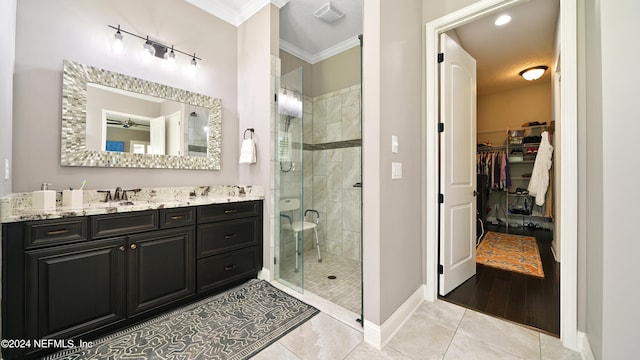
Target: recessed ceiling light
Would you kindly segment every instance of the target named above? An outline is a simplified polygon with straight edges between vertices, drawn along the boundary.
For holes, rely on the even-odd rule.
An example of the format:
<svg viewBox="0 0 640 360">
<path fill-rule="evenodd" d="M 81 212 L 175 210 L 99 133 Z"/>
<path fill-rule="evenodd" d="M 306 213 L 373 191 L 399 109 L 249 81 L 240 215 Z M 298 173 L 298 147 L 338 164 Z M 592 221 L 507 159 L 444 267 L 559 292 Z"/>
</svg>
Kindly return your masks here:
<svg viewBox="0 0 640 360">
<path fill-rule="evenodd" d="M 511 17 L 508 15 L 502 15 L 496 19 L 495 24 L 495 25 L 500 26 L 504 25 L 510 22 L 511 21 Z"/>
</svg>

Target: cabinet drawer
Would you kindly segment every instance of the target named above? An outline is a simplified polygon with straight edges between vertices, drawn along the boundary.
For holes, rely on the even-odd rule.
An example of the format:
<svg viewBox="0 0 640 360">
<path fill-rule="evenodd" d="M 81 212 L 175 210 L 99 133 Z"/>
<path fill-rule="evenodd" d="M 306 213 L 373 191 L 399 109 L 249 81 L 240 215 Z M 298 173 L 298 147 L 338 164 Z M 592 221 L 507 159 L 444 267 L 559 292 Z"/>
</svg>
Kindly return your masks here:
<svg viewBox="0 0 640 360">
<path fill-rule="evenodd" d="M 159 216 L 160 214 L 160 228 L 170 228 L 175 227 L 186 226 L 195 224 L 195 220 L 196 212 L 195 208 L 174 208 L 170 209 L 160 209 Z"/>
<path fill-rule="evenodd" d="M 209 256 L 232 250 L 254 245 L 256 244 L 256 218 L 247 218 L 200 225 L 198 226 L 197 247 L 198 258 Z"/>
<path fill-rule="evenodd" d="M 257 203 L 258 202 L 250 201 L 248 202 L 239 202 L 202 206 L 198 208 L 198 223 L 203 223 L 224 220 L 250 216 L 255 216 Z"/>
<path fill-rule="evenodd" d="M 133 212 L 91 216 L 91 230 L 92 238 L 100 238 L 121 235 L 125 235 L 158 229 L 158 213 L 155 209 L 149 211 Z"/>
<path fill-rule="evenodd" d="M 87 238 L 87 218 L 81 216 L 80 218 L 47 220 L 28 222 L 25 223 L 25 249 L 35 248 L 42 247 L 50 245 L 68 243 L 84 240 Z"/>
<path fill-rule="evenodd" d="M 197 276 L 198 292 L 202 292 L 219 286 L 231 282 L 247 277 L 255 276 L 257 272 L 256 257 L 256 247 L 251 247 L 235 251 L 198 260 L 197 271 Z"/>
</svg>

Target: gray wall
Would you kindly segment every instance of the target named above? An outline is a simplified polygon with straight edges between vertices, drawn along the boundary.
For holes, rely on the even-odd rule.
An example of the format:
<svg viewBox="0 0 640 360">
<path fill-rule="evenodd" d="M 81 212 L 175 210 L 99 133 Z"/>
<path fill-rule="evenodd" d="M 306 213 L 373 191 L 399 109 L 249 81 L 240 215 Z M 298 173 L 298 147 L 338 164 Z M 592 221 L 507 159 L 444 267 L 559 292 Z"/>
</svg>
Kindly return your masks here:
<svg viewBox="0 0 640 360">
<path fill-rule="evenodd" d="M 12 178 L 10 173 L 9 179 L 5 179 L 5 159 L 10 160 L 10 167 L 12 164 L 12 139 L 13 117 L 13 73 L 15 57 L 16 12 L 17 0 L 6 0 L 0 2 L 0 48 L 3 49 L 3 54 L 0 58 L 0 95 L 0 196 L 11 193 L 12 183 Z"/>
<path fill-rule="evenodd" d="M 237 74 L 238 90 L 238 105 L 239 129 L 233 136 L 238 139 L 243 136 L 244 130 L 248 128 L 255 128 L 253 138 L 256 144 L 257 163 L 251 165 L 241 164 L 239 170 L 239 184 L 260 185 L 265 188 L 264 213 L 264 246 L 263 263 L 265 268 L 270 268 L 271 261 L 270 244 L 272 225 L 271 221 L 273 208 L 270 189 L 273 171 L 273 164 L 270 159 L 275 150 L 272 146 L 271 119 L 272 110 L 273 88 L 271 77 L 272 55 L 278 56 L 274 52 L 278 45 L 271 45 L 274 40 L 273 31 L 277 32 L 279 28 L 279 8 L 269 4 L 238 27 L 238 70 Z"/>
<path fill-rule="evenodd" d="M 52 183 L 54 189 L 77 185 L 86 178 L 88 189 L 123 187 L 182 186 L 188 185 L 237 184 L 239 155 L 237 99 L 237 28 L 181 0 L 109 0 L 99 1 L 65 0 L 52 1 L 20 0 L 17 7 L 16 59 L 14 85 L 13 156 L 14 172 L 12 192 L 30 191 L 36 189 L 42 181 Z M 60 167 L 60 136 L 62 65 L 63 58 L 222 99 L 222 171 Z M 126 30 L 172 44 L 181 51 L 194 52 L 202 59 L 196 79 L 188 78 L 178 67 L 172 74 L 158 64 L 142 65 L 137 57 L 143 41 L 124 34 L 127 52 L 119 57 L 110 51 L 114 31 L 106 26 L 120 24 Z M 177 54 L 177 66 L 188 61 L 189 57 Z"/>
<path fill-rule="evenodd" d="M 603 136 L 602 61 L 600 28 L 600 15 L 594 5 L 596 1 L 590 0 L 581 8 L 584 12 L 581 35 L 584 39 L 579 54 L 583 55 L 584 63 L 579 80 L 589 85 L 585 87 L 579 87 L 582 113 L 581 119 L 585 125 L 579 135 L 580 181 L 584 189 L 578 194 L 583 196 L 579 212 L 585 216 L 578 218 L 584 222 L 579 224 L 579 297 L 579 328 L 587 333 L 592 350 L 597 359 L 602 359 L 603 335 L 603 259 L 603 184 Z"/>
<path fill-rule="evenodd" d="M 614 1 L 591 0 L 587 2 L 586 15 L 586 57 L 587 144 L 587 207 L 587 298 L 586 331 L 597 359 L 621 359 L 640 353 L 640 345 L 638 341 L 638 325 L 640 321 L 640 313 L 637 309 L 637 300 L 640 295 L 640 282 L 637 281 L 635 267 L 640 249 L 640 244 L 635 225 L 638 221 L 640 194 L 636 189 L 640 168 L 632 156 L 636 151 L 640 125 L 637 114 L 637 95 L 640 91 L 640 72 L 637 68 L 637 60 L 640 55 L 640 44 L 636 37 L 640 30 L 637 16 L 640 12 L 640 3 L 634 0 Z"/>
<path fill-rule="evenodd" d="M 422 4 L 420 0 L 404 1 L 402 6 L 397 6 L 397 1 L 385 0 L 364 1 L 363 92 L 363 238 L 364 312 L 365 320 L 381 326 L 423 283 L 422 272 L 422 260 L 421 167 L 421 139 L 422 33 L 421 10 Z M 403 163 L 403 179 L 391 180 L 391 161 Z M 398 154 L 390 154 L 391 135 L 399 136 L 400 150 Z"/>
</svg>

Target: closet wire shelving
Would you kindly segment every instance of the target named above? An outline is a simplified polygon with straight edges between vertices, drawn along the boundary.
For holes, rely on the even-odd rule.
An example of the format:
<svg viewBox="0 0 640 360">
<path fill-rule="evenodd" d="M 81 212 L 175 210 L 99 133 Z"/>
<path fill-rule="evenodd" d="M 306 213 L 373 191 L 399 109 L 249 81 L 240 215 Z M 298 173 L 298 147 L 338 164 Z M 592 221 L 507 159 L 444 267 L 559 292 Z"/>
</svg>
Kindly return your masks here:
<svg viewBox="0 0 640 360">
<path fill-rule="evenodd" d="M 533 196 L 529 195 L 527 189 L 540 142 L 525 142 L 517 143 L 517 138 L 513 144 L 510 134 L 515 131 L 521 131 L 521 140 L 527 137 L 538 136 L 549 128 L 547 124 L 515 128 L 508 128 L 504 130 L 477 132 L 477 154 L 492 152 L 504 152 L 509 159 L 508 164 L 511 183 L 509 187 L 499 188 L 494 188 L 490 184 L 485 207 L 492 205 L 484 219 L 491 224 L 505 226 L 508 233 L 509 228 L 531 227 L 536 228 L 543 228 L 540 223 L 552 223 L 552 218 L 544 216 L 546 204 L 541 207 L 536 205 Z M 522 159 L 512 155 L 514 150 L 522 150 Z M 487 191 L 478 185 L 478 192 Z M 490 143 L 492 146 L 480 146 L 484 143 Z M 535 152 L 526 153 L 530 149 L 535 149 Z M 499 197 L 496 201 L 496 192 Z"/>
</svg>

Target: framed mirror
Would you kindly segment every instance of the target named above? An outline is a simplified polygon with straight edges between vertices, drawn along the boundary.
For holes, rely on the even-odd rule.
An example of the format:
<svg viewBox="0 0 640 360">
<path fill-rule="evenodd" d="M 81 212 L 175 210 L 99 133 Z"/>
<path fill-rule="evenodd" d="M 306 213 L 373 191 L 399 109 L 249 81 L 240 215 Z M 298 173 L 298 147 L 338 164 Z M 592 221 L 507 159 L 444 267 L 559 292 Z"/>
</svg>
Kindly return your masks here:
<svg viewBox="0 0 640 360">
<path fill-rule="evenodd" d="M 71 61 L 65 60 L 63 66 L 62 126 L 61 133 L 61 166 L 121 167 L 220 170 L 221 158 L 221 100 L 204 95 L 182 90 Z"/>
</svg>

